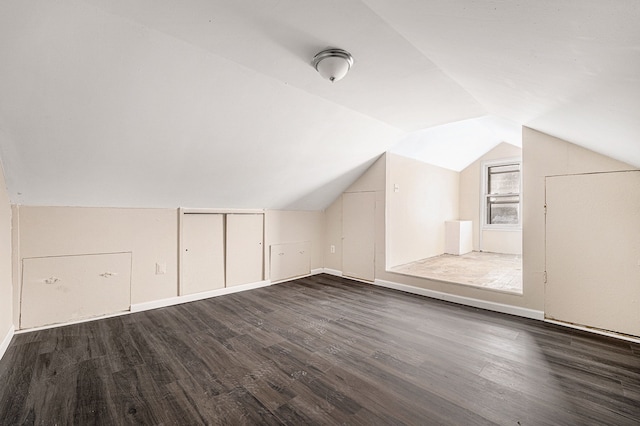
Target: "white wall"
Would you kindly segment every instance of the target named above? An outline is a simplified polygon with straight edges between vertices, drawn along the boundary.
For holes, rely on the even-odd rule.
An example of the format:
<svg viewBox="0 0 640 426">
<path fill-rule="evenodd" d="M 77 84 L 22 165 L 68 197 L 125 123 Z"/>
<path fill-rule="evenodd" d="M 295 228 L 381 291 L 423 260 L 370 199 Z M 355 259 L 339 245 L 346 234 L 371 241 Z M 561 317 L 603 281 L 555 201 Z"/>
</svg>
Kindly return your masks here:
<svg viewBox="0 0 640 426">
<path fill-rule="evenodd" d="M 544 262 L 544 176 L 566 173 L 583 173 L 591 171 L 623 170 L 630 169 L 628 165 L 603 156 L 543 133 L 523 128 L 523 275 L 524 287 L 522 295 L 492 291 L 485 288 L 448 283 L 394 273 L 386 271 L 385 234 L 385 220 L 389 226 L 388 205 L 386 214 L 384 209 L 376 209 L 376 279 L 387 281 L 451 295 L 457 297 L 468 298 L 541 312 L 544 308 L 544 284 L 543 280 Z M 385 175 L 379 173 L 361 177 L 361 181 L 366 180 L 372 188 L 384 188 L 376 192 L 382 196 L 380 201 L 384 203 L 385 183 L 387 191 L 393 191 L 393 183 L 390 166 Z M 327 236 L 336 234 L 341 227 L 338 214 L 339 200 L 327 210 L 332 212 L 326 215 Z M 339 264 L 335 259 L 330 267 L 336 269 Z M 388 153 L 385 158 L 391 157 Z"/>
<path fill-rule="evenodd" d="M 384 257 L 379 257 L 385 252 L 384 243 L 385 239 L 384 234 L 384 226 L 380 228 L 379 223 L 384 221 L 385 200 L 384 199 L 387 168 L 386 162 L 388 154 L 384 154 L 379 158 L 349 187 L 344 191 L 345 193 L 366 192 L 375 192 L 376 202 L 376 227 L 375 231 L 376 269 L 379 258 L 384 260 Z M 342 271 L 342 256 L 343 254 L 342 243 L 343 224 L 342 219 L 342 193 L 325 211 L 324 218 L 325 222 L 325 245 L 324 252 L 325 268 L 331 269 L 337 271 Z M 331 245 L 335 245 L 335 253 L 330 252 Z"/>
<path fill-rule="evenodd" d="M 4 178 L 4 173 L 0 167 L 0 344 L 1 346 L 5 338 L 14 327 L 13 314 L 12 262 L 12 255 L 11 250 L 12 246 L 11 235 L 11 210 Z M 3 354 L 3 348 L 0 347 L 0 358 Z"/>
<path fill-rule="evenodd" d="M 545 177 L 549 176 L 635 169 L 634 167 L 538 131 L 524 127 L 523 132 L 523 188 L 524 192 L 523 215 L 523 268 L 524 302 L 528 305 L 540 310 L 544 310 L 545 233 L 545 217 L 544 213 L 545 195 Z M 626 250 L 623 246 L 618 250 Z"/>
<path fill-rule="evenodd" d="M 554 176 L 546 178 L 546 260 L 547 282 L 545 288 L 545 317 L 571 323 L 640 337 L 640 214 L 640 171 L 617 172 Z"/>
<path fill-rule="evenodd" d="M 176 297 L 178 293 L 178 209 L 147 209 L 14 206 L 14 242 L 16 249 L 14 253 L 13 306 L 13 323 L 19 324 L 21 277 L 21 259 L 35 257 L 120 252 L 132 252 L 131 304 L 138 304 Z M 324 244 L 324 214 L 320 211 L 278 211 L 270 210 L 265 213 L 265 279 L 269 279 L 268 247 L 272 244 L 307 241 L 311 242 L 310 264 L 312 269 L 322 268 L 324 264 L 322 248 Z M 166 263 L 166 274 L 156 275 L 156 263 Z M 11 309 L 2 309 L 1 314 L 11 318 Z M 11 305 L 11 295 L 0 300 Z M 10 223 L 8 213 L 4 221 Z M 6 282 L 11 283 L 10 272 Z M 9 234 L 9 225 L 7 225 L 7 239 Z M 11 265 L 7 260 L 7 271 Z M 6 286 L 11 292 L 11 284 Z M 0 214 L 0 221 L 5 217 Z"/>
<path fill-rule="evenodd" d="M 387 267 L 391 267 L 434 256 L 444 254 L 445 238 L 445 221 L 459 219 L 459 173 L 394 154 L 388 154 L 387 158 L 389 171 L 388 175 L 386 204 L 387 220 L 386 236 L 387 240 L 387 251 L 386 255 Z"/>
<path fill-rule="evenodd" d="M 337 271 L 342 271 L 342 194 L 325 210 L 325 242 L 323 251 L 324 253 L 324 268 L 331 269 Z M 334 253 L 331 252 L 331 246 L 334 246 Z"/>
<path fill-rule="evenodd" d="M 0 191 L 0 264 L 4 280 L 0 280 L 0 327 L 8 327 L 19 322 L 20 259 L 28 257 L 129 251 L 133 252 L 132 303 L 141 303 L 177 296 L 177 270 L 178 212 L 174 209 L 134 209 L 14 206 L 13 222 L 14 272 L 14 306 L 10 307 L 11 289 L 8 283 L 11 278 L 9 259 L 9 213 L 6 192 Z M 561 174 L 630 169 L 627 165 L 526 127 L 523 131 L 524 230 L 523 263 L 524 294 L 517 295 L 386 272 L 385 222 L 395 213 L 397 217 L 403 207 L 402 197 L 414 190 L 409 168 L 423 169 L 424 176 L 434 178 L 427 183 L 454 191 L 458 179 L 422 165 L 411 164 L 411 160 L 384 155 L 349 188 L 347 192 L 372 191 L 376 192 L 376 219 L 375 226 L 376 244 L 375 269 L 376 279 L 389 281 L 444 293 L 537 310 L 544 310 L 544 285 L 542 276 L 544 269 L 544 176 Z M 279 211 L 269 210 L 265 212 L 265 249 L 272 244 L 311 241 L 311 269 L 324 267 L 341 270 L 341 196 L 325 211 Z M 457 218 L 457 199 L 443 208 L 439 205 L 437 210 L 451 212 L 451 218 Z M 155 262 L 167 263 L 167 274 L 155 275 Z M 268 250 L 265 250 L 265 278 L 269 278 Z M 400 185 L 400 193 L 392 193 L 394 182 Z M 336 245 L 336 254 L 328 253 L 330 244 Z M 388 191 L 390 196 L 389 203 L 384 199 Z M 443 199 L 448 191 L 441 191 Z"/>
<path fill-rule="evenodd" d="M 483 167 L 482 163 L 486 161 L 505 159 L 510 159 L 523 156 L 521 148 L 505 143 L 501 143 L 460 172 L 460 190 L 459 194 L 460 220 L 473 220 L 473 251 L 480 251 L 480 236 L 482 232 L 482 250 L 497 253 L 522 254 L 522 230 L 482 230 L 481 209 L 481 191 Z"/>
<path fill-rule="evenodd" d="M 128 209 L 106 208 L 53 207 L 19 206 L 13 210 L 17 213 L 19 250 L 17 257 L 20 261 L 25 258 L 36 257 L 121 252 L 132 252 L 131 304 L 135 304 L 177 296 L 178 218 L 176 209 Z M 156 262 L 166 264 L 166 274 L 156 276 Z M 18 273 L 14 278 L 14 289 L 20 295 L 21 278 Z M 19 299 L 14 310 L 19 313 Z M 17 315 L 14 323 L 18 324 Z"/>
</svg>

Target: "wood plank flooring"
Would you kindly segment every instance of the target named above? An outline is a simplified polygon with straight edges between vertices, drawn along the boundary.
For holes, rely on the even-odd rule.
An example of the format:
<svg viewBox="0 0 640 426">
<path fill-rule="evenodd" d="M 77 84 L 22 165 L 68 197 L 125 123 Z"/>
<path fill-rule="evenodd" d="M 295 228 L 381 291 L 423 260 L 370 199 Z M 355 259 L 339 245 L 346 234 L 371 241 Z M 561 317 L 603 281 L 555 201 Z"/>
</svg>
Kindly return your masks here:
<svg viewBox="0 0 640 426">
<path fill-rule="evenodd" d="M 326 275 L 319 275 L 274 286 L 161 309 L 15 336 L 0 365 L 0 425 L 46 424 L 141 424 L 156 425 L 240 424 L 467 425 L 579 425 L 583 424 L 636 425 L 640 423 L 640 346 L 540 322 L 479 310 Z"/>
</svg>

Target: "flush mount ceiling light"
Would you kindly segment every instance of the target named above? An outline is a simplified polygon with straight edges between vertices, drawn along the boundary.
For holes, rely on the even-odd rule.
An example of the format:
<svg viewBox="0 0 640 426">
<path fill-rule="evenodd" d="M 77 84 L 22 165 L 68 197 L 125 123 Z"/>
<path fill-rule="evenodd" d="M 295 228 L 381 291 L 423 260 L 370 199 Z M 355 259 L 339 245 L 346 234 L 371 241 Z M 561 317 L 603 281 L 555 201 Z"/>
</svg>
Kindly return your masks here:
<svg viewBox="0 0 640 426">
<path fill-rule="evenodd" d="M 353 58 L 351 54 L 344 50 L 335 48 L 331 48 L 322 51 L 316 54 L 313 59 L 313 66 L 323 78 L 327 79 L 332 82 L 342 79 L 347 73 L 353 64 Z"/>
</svg>

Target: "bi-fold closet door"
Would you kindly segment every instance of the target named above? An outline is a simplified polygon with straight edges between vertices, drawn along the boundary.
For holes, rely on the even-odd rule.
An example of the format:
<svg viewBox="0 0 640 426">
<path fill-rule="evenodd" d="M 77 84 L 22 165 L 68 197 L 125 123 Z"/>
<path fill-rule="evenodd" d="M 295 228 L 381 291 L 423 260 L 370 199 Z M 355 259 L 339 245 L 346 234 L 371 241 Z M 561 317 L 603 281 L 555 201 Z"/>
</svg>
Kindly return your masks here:
<svg viewBox="0 0 640 426">
<path fill-rule="evenodd" d="M 197 293 L 262 281 L 263 277 L 263 228 L 264 214 L 228 213 L 184 213 L 182 217 L 181 244 L 181 277 L 180 294 L 184 295 Z"/>
</svg>

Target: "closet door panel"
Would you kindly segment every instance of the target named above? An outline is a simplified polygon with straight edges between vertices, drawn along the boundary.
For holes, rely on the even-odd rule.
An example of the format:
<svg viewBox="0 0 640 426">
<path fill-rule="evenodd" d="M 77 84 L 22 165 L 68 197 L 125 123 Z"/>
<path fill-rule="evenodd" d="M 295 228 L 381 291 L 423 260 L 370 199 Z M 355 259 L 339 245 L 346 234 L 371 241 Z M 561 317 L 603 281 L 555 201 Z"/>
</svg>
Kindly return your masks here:
<svg viewBox="0 0 640 426">
<path fill-rule="evenodd" d="M 263 280 L 263 229 L 264 215 L 260 214 L 227 214 L 226 219 L 226 287 L 258 282 Z"/>
<path fill-rule="evenodd" d="M 180 294 L 184 295 L 219 289 L 225 287 L 224 236 L 223 214 L 184 214 L 182 222 L 182 243 L 181 247 L 182 253 L 182 275 Z"/>
<path fill-rule="evenodd" d="M 343 275 L 369 281 L 374 281 L 375 275 L 375 192 L 360 192 L 343 194 Z"/>
<path fill-rule="evenodd" d="M 311 242 L 297 242 L 291 243 L 275 244 L 270 246 L 270 278 L 272 282 L 281 281 L 310 274 L 310 252 Z"/>
<path fill-rule="evenodd" d="M 603 173 L 546 177 L 546 266 L 547 282 L 545 288 L 545 318 L 636 336 L 640 335 L 640 171 Z"/>
<path fill-rule="evenodd" d="M 29 258 L 23 259 L 23 283 L 21 297 L 21 310 L 20 329 L 74 321 L 130 310 L 131 278 L 131 252 L 117 253 Z"/>
</svg>

